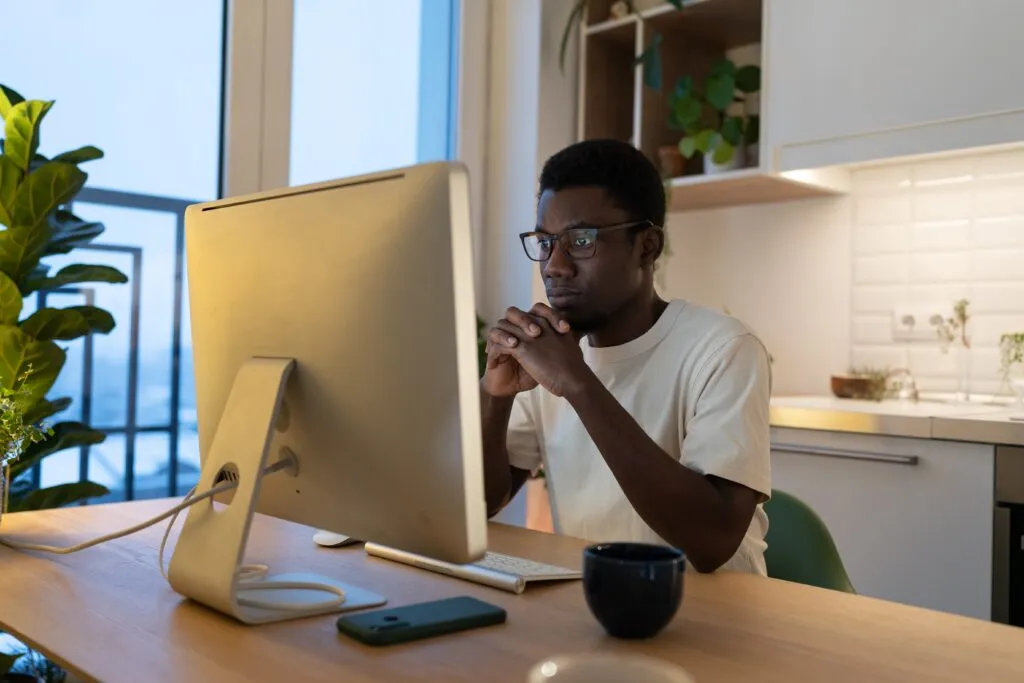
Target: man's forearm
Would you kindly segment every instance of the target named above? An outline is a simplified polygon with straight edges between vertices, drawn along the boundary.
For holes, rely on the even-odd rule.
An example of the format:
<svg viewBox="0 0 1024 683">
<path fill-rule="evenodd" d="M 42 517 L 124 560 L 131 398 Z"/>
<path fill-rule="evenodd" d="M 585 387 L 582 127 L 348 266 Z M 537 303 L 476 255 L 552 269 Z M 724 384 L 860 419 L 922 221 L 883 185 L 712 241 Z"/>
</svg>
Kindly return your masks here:
<svg viewBox="0 0 1024 683">
<path fill-rule="evenodd" d="M 513 397 L 495 397 L 481 389 L 480 399 L 482 423 L 482 438 L 485 486 L 485 493 L 488 515 L 497 514 L 512 495 L 513 487 L 517 487 L 509 460 L 506 446 L 508 427 L 514 401 Z"/>
<path fill-rule="evenodd" d="M 684 466 L 672 458 L 648 436 L 628 412 L 596 377 L 589 378 L 566 398 L 574 408 L 632 506 L 646 523 L 667 542 L 682 549 L 698 571 L 713 571 L 730 557 L 740 542 L 746 527 L 732 518 L 735 513 L 711 479 Z"/>
</svg>

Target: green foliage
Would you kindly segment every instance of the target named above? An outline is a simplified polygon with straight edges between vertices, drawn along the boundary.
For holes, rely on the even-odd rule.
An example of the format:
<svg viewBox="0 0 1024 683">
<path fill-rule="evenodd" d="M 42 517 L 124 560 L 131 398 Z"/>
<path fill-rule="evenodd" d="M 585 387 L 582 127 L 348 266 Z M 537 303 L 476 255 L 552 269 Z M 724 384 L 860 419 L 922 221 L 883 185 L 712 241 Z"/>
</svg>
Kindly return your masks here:
<svg viewBox="0 0 1024 683">
<path fill-rule="evenodd" d="M 936 328 L 936 333 L 940 343 L 940 347 L 943 353 L 947 353 L 951 343 L 956 342 L 964 348 L 970 348 L 970 338 L 967 328 L 970 317 L 968 311 L 969 303 L 968 299 L 960 299 L 953 303 L 953 316 L 946 317 L 936 314 L 930 318 L 929 323 Z"/>
<path fill-rule="evenodd" d="M 738 147 L 757 143 L 759 139 L 759 116 L 731 113 L 732 104 L 745 102 L 744 96 L 759 92 L 761 83 L 761 69 L 755 65 L 737 66 L 731 60 L 723 59 L 713 65 L 706 79 L 699 84 L 689 75 L 679 78 L 669 98 L 669 126 L 686 134 L 679 142 L 679 150 L 687 159 L 697 153 L 710 154 L 715 164 L 725 164 L 731 161 Z"/>
<path fill-rule="evenodd" d="M 0 84 L 0 107 L 4 136 L 0 150 L 0 266 L 0 439 L 5 463 L 11 466 L 9 510 L 24 510 L 58 506 L 105 494 L 107 489 L 91 482 L 77 482 L 34 492 L 26 473 L 44 457 L 65 449 L 102 443 L 106 435 L 79 423 L 63 422 L 47 427 L 43 422 L 69 407 L 70 399 L 46 400 L 65 363 L 65 351 L 57 342 L 68 342 L 90 334 L 108 334 L 116 325 L 110 313 L 94 306 L 46 307 L 22 319 L 24 297 L 39 292 L 50 292 L 70 285 L 128 282 L 125 274 L 106 265 L 72 264 L 51 275 L 44 258 L 65 254 L 88 244 L 103 232 L 102 224 L 84 220 L 69 212 L 66 207 L 86 184 L 87 175 L 77 166 L 103 157 L 102 150 L 87 145 L 49 158 L 39 153 L 40 125 L 55 102 L 26 99 L 11 89 Z"/>
<path fill-rule="evenodd" d="M 1001 369 L 1004 377 L 1009 377 L 1014 366 L 1019 365 L 1024 366 L 1024 332 L 1019 332 L 1015 333 L 1007 333 L 1000 336 L 1000 351 Z"/>
<path fill-rule="evenodd" d="M 482 379 L 486 369 L 487 356 L 485 332 L 487 328 L 486 324 L 478 315 L 477 320 L 477 334 L 478 356 L 479 373 Z"/>
</svg>

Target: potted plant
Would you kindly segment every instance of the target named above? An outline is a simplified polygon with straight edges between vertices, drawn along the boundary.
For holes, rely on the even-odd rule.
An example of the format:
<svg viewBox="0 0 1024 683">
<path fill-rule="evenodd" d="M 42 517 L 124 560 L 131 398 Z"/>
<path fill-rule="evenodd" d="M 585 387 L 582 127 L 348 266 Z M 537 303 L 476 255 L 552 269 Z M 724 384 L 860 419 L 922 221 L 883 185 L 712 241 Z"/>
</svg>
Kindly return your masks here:
<svg viewBox="0 0 1024 683">
<path fill-rule="evenodd" d="M 1002 334 L 1000 338 L 1000 346 L 1001 368 L 1004 379 L 1012 388 L 1020 404 L 1024 408 L 1024 332 Z"/>
<path fill-rule="evenodd" d="M 40 425 L 70 406 L 70 398 L 46 398 L 64 365 L 66 353 L 60 344 L 96 333 L 109 333 L 116 325 L 110 313 L 96 306 L 44 307 L 23 317 L 23 300 L 31 295 L 89 283 L 125 283 L 128 278 L 117 269 L 103 265 L 73 264 L 51 273 L 45 258 L 67 254 L 93 241 L 103 230 L 102 224 L 85 220 L 65 209 L 88 180 L 79 165 L 103 157 L 101 150 L 88 146 L 48 158 L 38 153 L 40 126 L 54 102 L 25 99 L 16 92 L 0 84 L 0 117 L 4 123 L 4 138 L 0 146 L 0 360 L 0 390 L 8 403 L 3 417 L 15 434 L 3 444 L 5 494 L 9 512 L 56 507 L 109 493 L 106 488 L 90 481 L 74 482 L 41 489 L 34 488 L 29 475 L 32 467 L 49 455 L 66 449 L 102 443 L 106 435 L 78 422 L 62 421 L 45 428 Z"/>
<path fill-rule="evenodd" d="M 715 63 L 704 81 L 699 83 L 691 76 L 684 76 L 678 80 L 669 98 L 668 126 L 685 134 L 678 144 L 679 151 L 687 160 L 699 152 L 704 156 L 704 173 L 716 173 L 744 166 L 747 148 L 756 146 L 759 139 L 759 115 L 748 111 L 747 106 L 751 96 L 759 92 L 761 83 L 761 69 L 755 65 L 738 66 L 728 58 Z"/>
</svg>

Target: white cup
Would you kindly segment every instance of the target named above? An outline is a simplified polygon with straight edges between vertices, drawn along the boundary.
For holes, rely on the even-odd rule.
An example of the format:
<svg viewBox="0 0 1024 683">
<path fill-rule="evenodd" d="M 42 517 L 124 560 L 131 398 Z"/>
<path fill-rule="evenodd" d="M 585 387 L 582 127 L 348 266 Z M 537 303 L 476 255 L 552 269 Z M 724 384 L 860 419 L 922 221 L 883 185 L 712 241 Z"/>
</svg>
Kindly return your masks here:
<svg viewBox="0 0 1024 683">
<path fill-rule="evenodd" d="M 684 669 L 668 662 L 648 656 L 580 653 L 573 655 L 562 655 L 549 658 L 537 663 L 531 668 L 527 681 L 531 683 L 695 683 L 695 679 Z"/>
</svg>

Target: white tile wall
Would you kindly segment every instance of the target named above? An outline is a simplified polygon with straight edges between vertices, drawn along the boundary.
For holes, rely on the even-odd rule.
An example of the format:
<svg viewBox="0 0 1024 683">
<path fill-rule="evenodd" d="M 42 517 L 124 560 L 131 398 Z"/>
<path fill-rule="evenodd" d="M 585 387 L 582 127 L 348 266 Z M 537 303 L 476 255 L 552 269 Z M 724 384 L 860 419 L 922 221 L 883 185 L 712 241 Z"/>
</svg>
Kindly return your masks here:
<svg viewBox="0 0 1024 683">
<path fill-rule="evenodd" d="M 963 297 L 971 301 L 969 330 L 974 344 L 971 361 L 972 389 L 981 393 L 1001 390 L 998 368 L 998 337 L 1005 332 L 1024 330 L 1024 152 L 1010 152 L 859 171 L 853 175 L 853 258 L 851 362 L 856 365 L 908 364 L 926 390 L 954 390 L 957 369 L 953 354 L 944 355 L 934 342 L 897 342 L 892 339 L 890 314 L 894 305 L 949 314 L 954 301 Z"/>
<path fill-rule="evenodd" d="M 898 306 L 949 312 L 955 299 L 966 298 L 971 302 L 972 391 L 985 393 L 1002 390 L 998 369 L 998 335 L 1024 329 L 1024 151 L 980 154 L 925 163 L 888 165 L 854 172 L 852 193 L 842 197 L 672 215 L 669 222 L 674 257 L 665 265 L 667 293 L 715 306 L 727 305 L 762 335 L 776 359 L 774 369 L 776 393 L 829 393 L 828 376 L 852 365 L 909 366 L 926 390 L 953 391 L 957 368 L 952 355 L 943 355 L 934 341 L 896 342 L 892 334 L 892 311 Z"/>
</svg>

